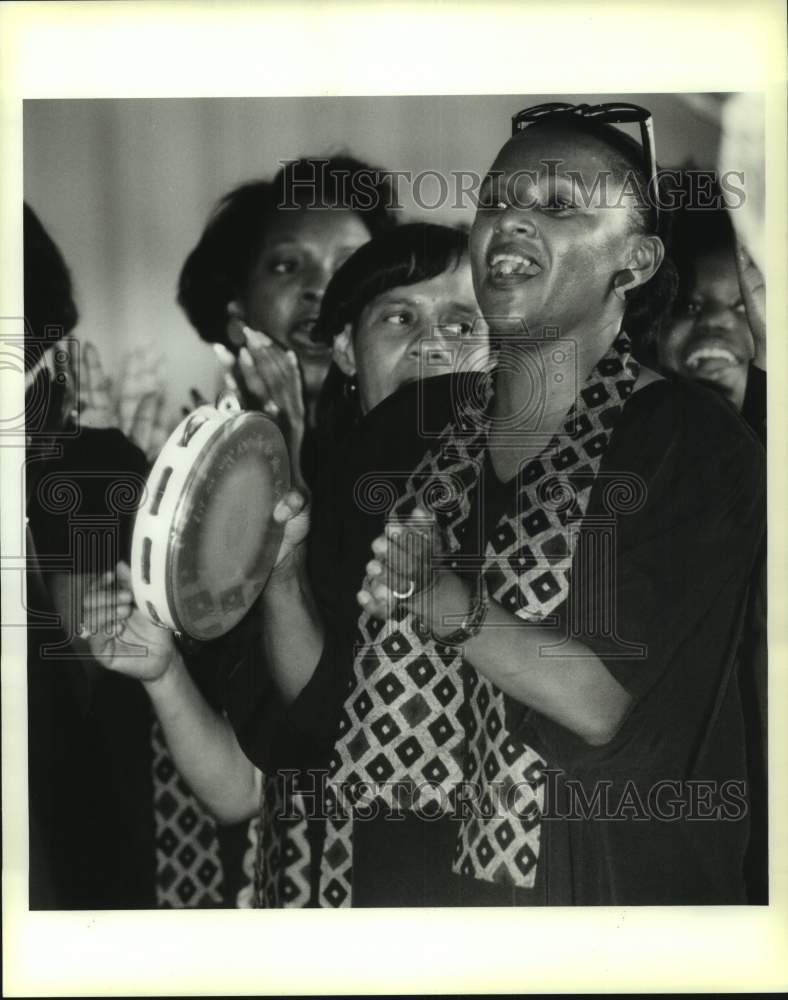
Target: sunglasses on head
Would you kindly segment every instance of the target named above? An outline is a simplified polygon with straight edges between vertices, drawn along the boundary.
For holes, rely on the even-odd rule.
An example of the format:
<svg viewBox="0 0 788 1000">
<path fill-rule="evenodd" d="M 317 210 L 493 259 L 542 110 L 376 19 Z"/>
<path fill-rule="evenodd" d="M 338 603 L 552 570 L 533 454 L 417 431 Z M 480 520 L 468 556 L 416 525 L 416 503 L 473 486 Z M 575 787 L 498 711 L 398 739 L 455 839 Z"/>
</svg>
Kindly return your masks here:
<svg viewBox="0 0 788 1000">
<path fill-rule="evenodd" d="M 637 105 L 624 102 L 613 102 L 594 105 L 584 104 L 575 105 L 562 102 L 551 102 L 530 107 L 517 112 L 512 118 L 512 136 L 518 135 L 530 125 L 550 117 L 570 120 L 580 118 L 597 122 L 601 124 L 617 124 L 638 123 L 640 127 L 641 143 L 646 163 L 646 172 L 649 179 L 649 188 L 654 194 L 654 209 L 656 222 L 659 218 L 656 154 L 652 116 L 649 110 Z"/>
</svg>

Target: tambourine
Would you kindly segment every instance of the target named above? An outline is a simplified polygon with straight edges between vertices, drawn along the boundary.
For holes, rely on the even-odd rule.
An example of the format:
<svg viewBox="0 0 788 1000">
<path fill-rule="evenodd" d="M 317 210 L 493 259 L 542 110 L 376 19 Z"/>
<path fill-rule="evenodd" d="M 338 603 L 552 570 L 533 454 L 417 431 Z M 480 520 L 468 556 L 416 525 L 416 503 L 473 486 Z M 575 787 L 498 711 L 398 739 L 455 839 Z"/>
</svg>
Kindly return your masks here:
<svg viewBox="0 0 788 1000">
<path fill-rule="evenodd" d="M 284 529 L 271 518 L 274 507 L 289 488 L 290 473 L 287 449 L 281 433 L 272 420 L 258 412 L 244 412 L 233 395 L 224 395 L 215 406 L 202 405 L 182 421 L 169 438 L 151 470 L 145 494 L 136 515 L 132 542 L 131 573 L 135 602 L 155 624 L 203 641 L 224 635 L 244 617 L 263 589 L 274 564 Z"/>
</svg>

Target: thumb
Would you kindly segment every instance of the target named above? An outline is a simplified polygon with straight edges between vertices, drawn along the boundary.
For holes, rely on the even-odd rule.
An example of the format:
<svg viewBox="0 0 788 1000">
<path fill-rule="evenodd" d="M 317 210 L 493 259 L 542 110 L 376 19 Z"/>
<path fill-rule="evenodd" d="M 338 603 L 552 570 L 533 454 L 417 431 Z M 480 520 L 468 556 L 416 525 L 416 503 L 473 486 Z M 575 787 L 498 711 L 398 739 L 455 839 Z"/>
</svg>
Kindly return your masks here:
<svg viewBox="0 0 788 1000">
<path fill-rule="evenodd" d="M 284 523 L 296 516 L 304 509 L 306 503 L 306 499 L 299 491 L 291 490 L 286 493 L 274 508 L 273 515 L 274 520 L 278 523 Z"/>
<path fill-rule="evenodd" d="M 131 572 L 129 564 L 124 561 L 119 561 L 116 566 L 116 577 L 118 584 L 130 587 L 131 585 Z"/>
</svg>

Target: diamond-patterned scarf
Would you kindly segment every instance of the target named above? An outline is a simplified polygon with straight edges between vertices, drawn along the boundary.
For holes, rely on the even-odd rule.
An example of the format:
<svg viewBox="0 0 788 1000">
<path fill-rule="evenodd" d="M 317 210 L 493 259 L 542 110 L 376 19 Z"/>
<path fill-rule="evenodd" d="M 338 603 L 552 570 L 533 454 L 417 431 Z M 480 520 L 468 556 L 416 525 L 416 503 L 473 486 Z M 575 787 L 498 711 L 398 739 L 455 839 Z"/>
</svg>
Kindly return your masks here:
<svg viewBox="0 0 788 1000">
<path fill-rule="evenodd" d="M 453 873 L 526 889 L 534 886 L 539 855 L 544 760 L 505 728 L 505 695 L 461 658 L 459 651 L 434 642 L 411 613 L 402 608 L 384 624 L 362 610 L 358 624 L 361 639 L 329 769 L 328 818 L 320 867 L 319 904 L 336 907 L 352 905 L 352 843 L 354 807 L 375 800 L 393 810 L 412 810 L 461 816 L 452 869 Z M 596 366 L 567 415 L 564 426 L 539 455 L 524 465 L 511 486 L 515 509 L 503 514 L 485 545 L 481 571 L 491 598 L 527 621 L 540 621 L 567 599 L 574 546 L 595 477 L 613 428 L 639 374 L 628 337 L 623 332 Z M 467 424 L 451 423 L 409 478 L 391 513 L 405 518 L 417 503 L 433 512 L 451 553 L 458 553 L 485 454 L 489 422 L 477 414 Z M 306 819 L 298 793 L 289 797 L 287 826 L 277 823 L 273 810 L 265 810 L 262 821 L 270 851 L 258 870 L 262 905 L 306 906 L 309 896 L 304 859 Z M 469 792 L 475 807 L 456 811 Z M 282 865 L 288 851 L 299 867 Z"/>
<path fill-rule="evenodd" d="M 206 812 L 177 771 L 159 722 L 154 719 L 151 733 L 153 750 L 152 767 L 154 802 L 156 869 L 155 881 L 157 906 L 163 908 L 206 907 L 222 906 L 223 897 L 223 872 L 214 818 Z"/>
<path fill-rule="evenodd" d="M 217 821 L 193 793 L 178 771 L 169 750 L 160 723 L 154 719 L 151 725 L 153 804 L 155 831 L 155 877 L 156 905 L 160 908 L 213 908 L 227 905 L 225 875 L 217 830 Z M 258 852 L 259 817 L 254 817 L 247 825 L 247 844 L 243 858 L 240 885 L 236 893 L 235 906 L 248 909 L 254 902 L 254 867 Z"/>
</svg>

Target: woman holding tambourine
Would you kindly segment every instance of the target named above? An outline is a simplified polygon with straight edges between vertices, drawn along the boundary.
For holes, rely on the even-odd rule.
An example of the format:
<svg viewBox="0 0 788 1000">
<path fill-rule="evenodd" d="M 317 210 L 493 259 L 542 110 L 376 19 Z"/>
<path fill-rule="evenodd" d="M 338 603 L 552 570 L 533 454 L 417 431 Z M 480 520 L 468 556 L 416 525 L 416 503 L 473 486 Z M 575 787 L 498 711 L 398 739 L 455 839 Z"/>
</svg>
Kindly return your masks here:
<svg viewBox="0 0 788 1000">
<path fill-rule="evenodd" d="M 406 474 L 424 451 L 417 425 L 418 379 L 487 364 L 486 326 L 478 321 L 465 232 L 443 226 L 415 224 L 402 226 L 360 248 L 339 271 L 328 292 L 324 342 L 334 344 L 333 380 L 344 389 L 325 400 L 324 418 L 337 427 L 341 410 L 343 448 L 334 458 L 334 492 L 319 499 L 313 548 L 321 549 L 307 572 L 305 540 L 309 522 L 301 494 L 288 491 L 284 440 L 266 415 L 238 410 L 229 396 L 215 407 L 202 407 L 182 422 L 161 455 L 150 477 L 148 495 L 137 517 L 132 574 L 125 564 L 98 584 L 85 607 L 85 625 L 98 658 L 107 666 L 139 677 L 151 697 L 180 772 L 224 823 L 246 818 L 258 809 L 261 770 L 318 759 L 331 745 L 336 716 L 352 662 L 352 649 L 326 651 L 326 624 L 353 639 L 356 617 L 354 591 L 363 571 L 366 548 L 383 522 L 380 511 L 366 516 L 353 507 L 353 484 L 360 469 L 377 469 L 381 453 Z M 253 647 L 229 679 L 229 714 L 239 736 L 206 702 L 195 687 L 172 640 L 173 631 L 204 639 L 223 634 L 258 598 L 262 655 Z M 290 747 L 288 710 L 321 665 L 316 690 L 329 689 L 329 698 L 311 697 L 322 705 L 322 722 Z M 445 388 L 426 393 L 431 423 L 442 427 L 449 401 Z M 229 468 L 230 489 L 216 463 L 246 456 L 236 472 Z M 312 596 L 311 579 L 319 562 L 321 612 Z M 341 628 L 326 612 L 340 604 Z M 260 683 L 268 676 L 267 704 L 261 704 Z M 423 369 L 423 348 L 429 348 L 428 370 Z M 241 594 L 228 609 L 227 594 Z M 148 653 L 135 658 L 135 648 Z"/>
</svg>

